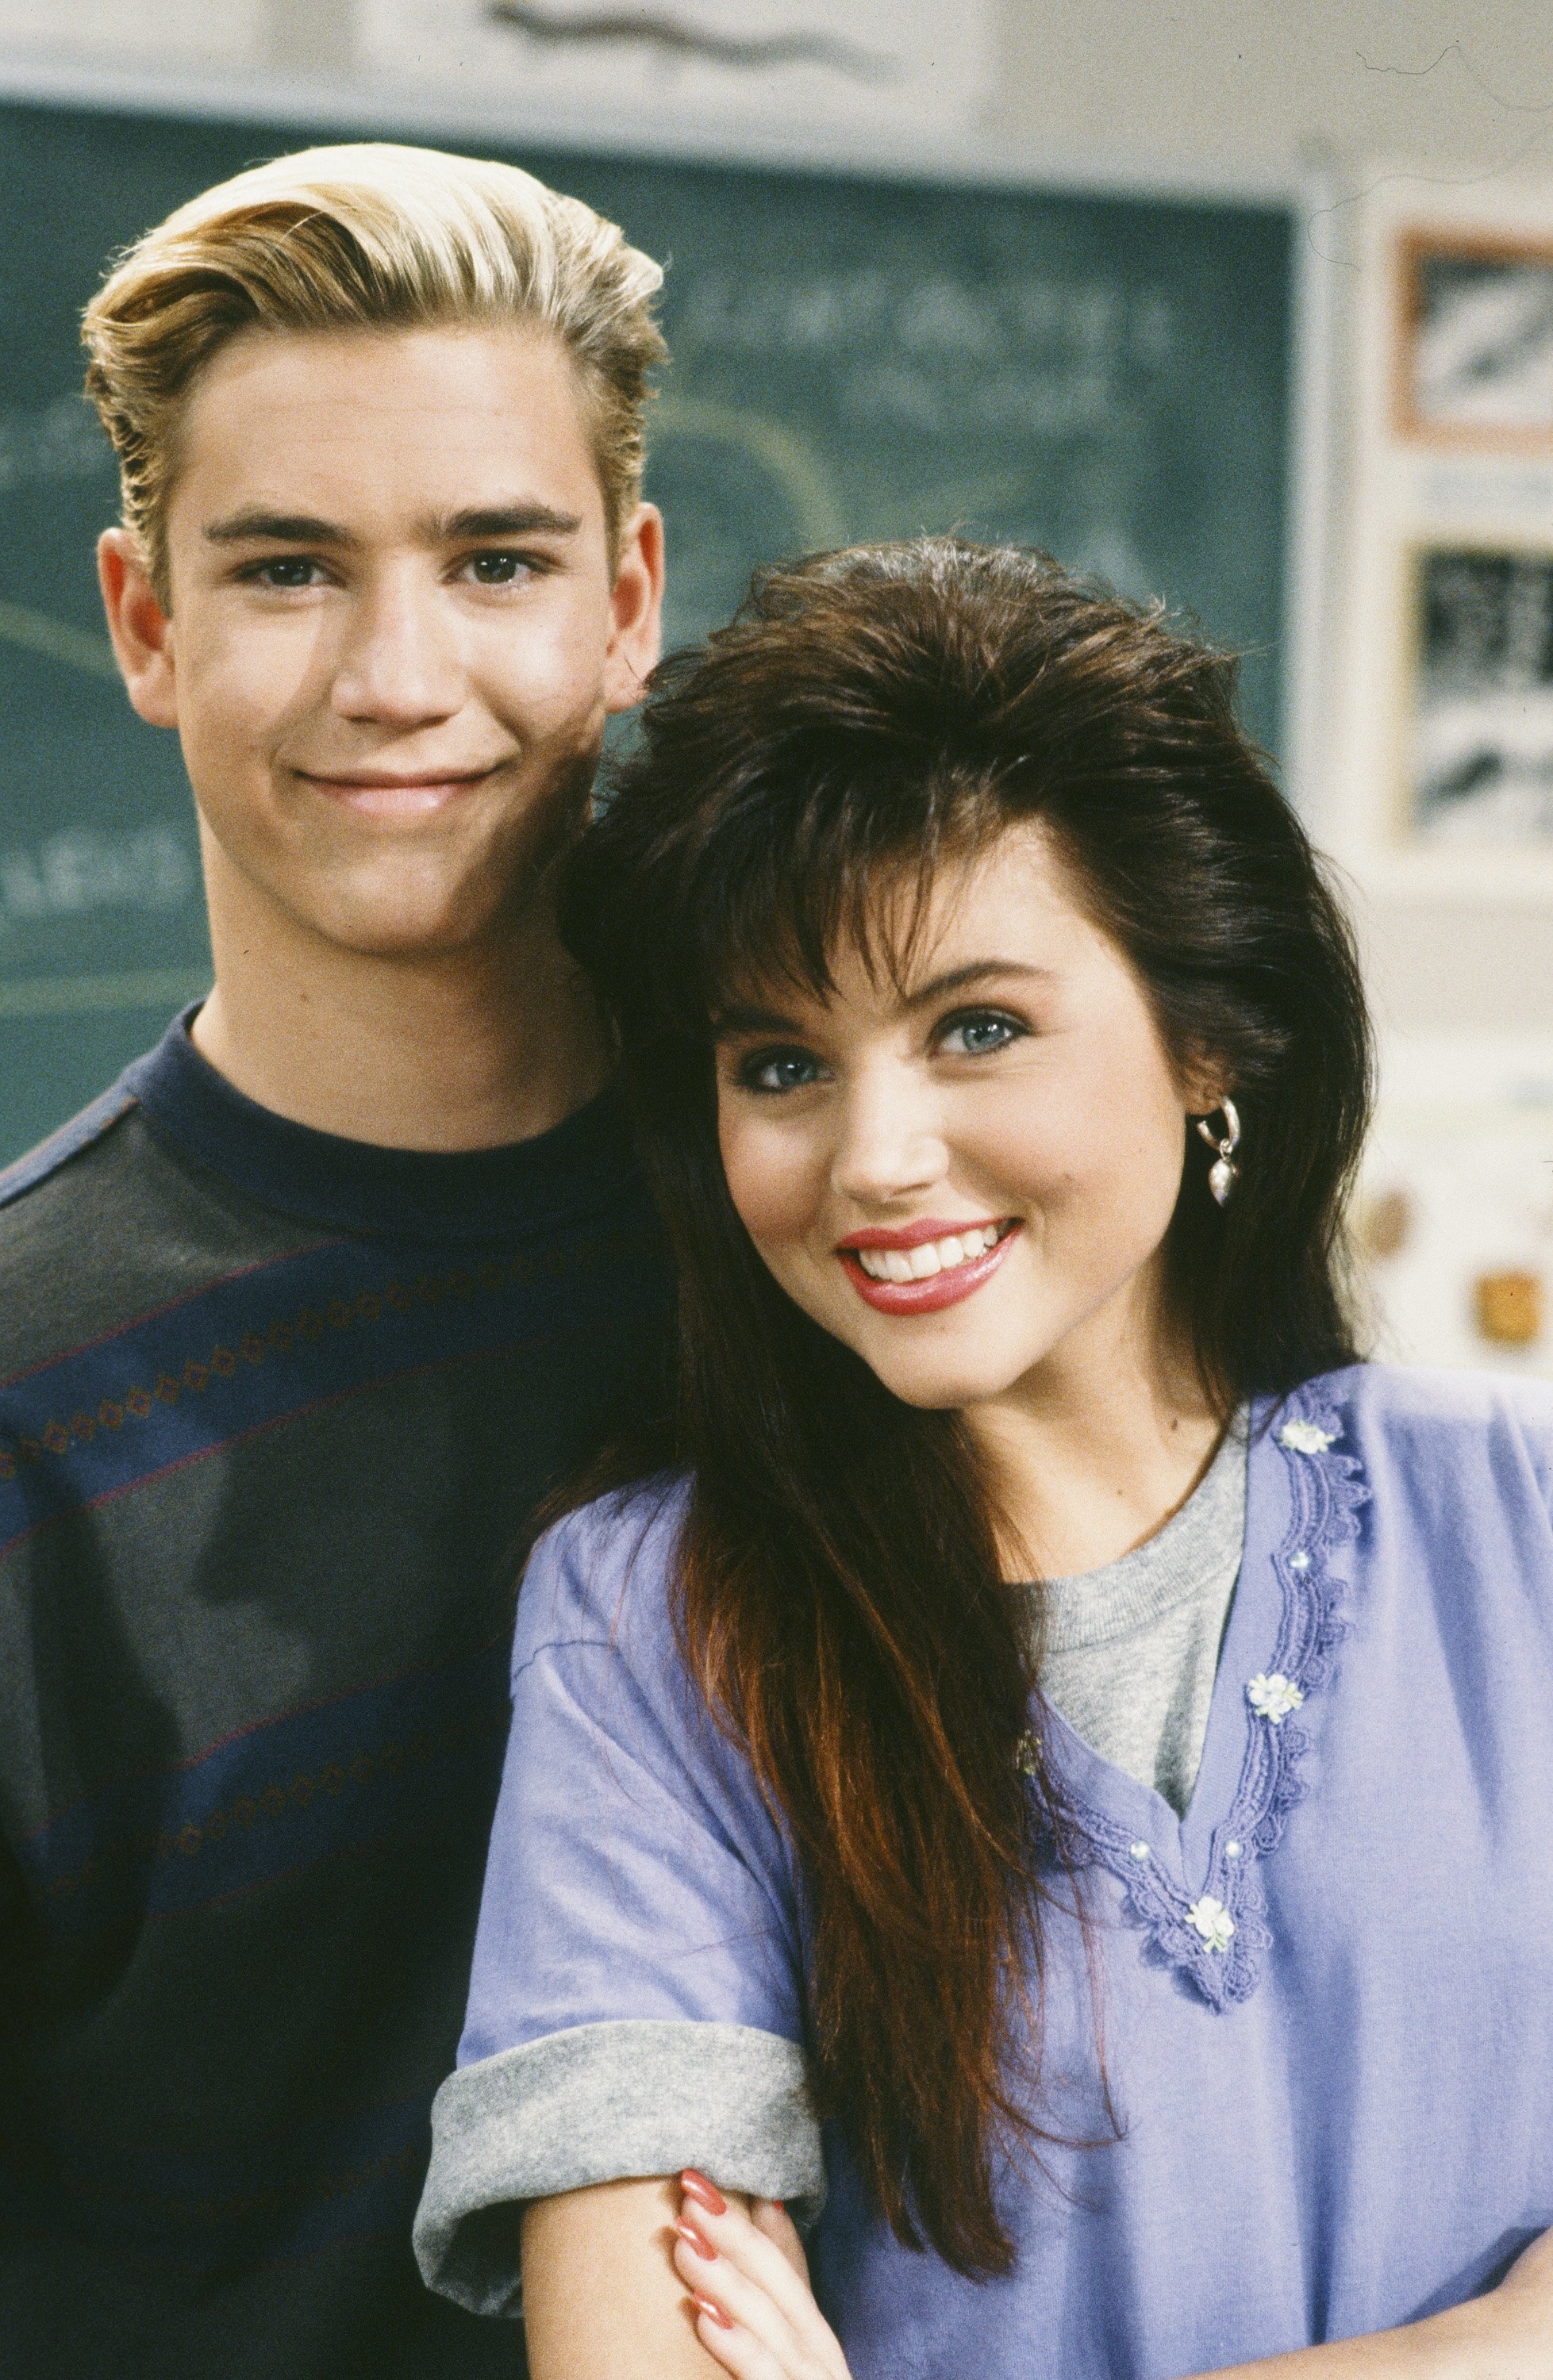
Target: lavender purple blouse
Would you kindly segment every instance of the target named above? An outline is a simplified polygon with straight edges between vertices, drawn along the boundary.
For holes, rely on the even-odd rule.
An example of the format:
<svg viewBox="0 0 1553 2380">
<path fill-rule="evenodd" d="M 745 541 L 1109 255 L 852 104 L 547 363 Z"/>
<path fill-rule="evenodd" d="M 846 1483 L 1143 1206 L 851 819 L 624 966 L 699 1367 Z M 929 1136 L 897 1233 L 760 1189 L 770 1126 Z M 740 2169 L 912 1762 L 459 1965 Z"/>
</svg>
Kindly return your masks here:
<svg viewBox="0 0 1553 2380">
<path fill-rule="evenodd" d="M 814 2285 L 859 2379 L 1165 2380 L 1411 2321 L 1483 2290 L 1553 2217 L 1553 1391 L 1531 1383 L 1363 1366 L 1316 1379 L 1253 1417 L 1244 1556 L 1186 1818 L 1090 1749 L 1053 1710 L 1039 1713 L 1085 1843 L 1094 1980 L 1071 1918 L 1048 1917 L 1042 2120 L 1073 2143 L 1000 2183 L 1018 2262 L 1009 2278 L 975 2284 L 896 2242 L 867 2204 L 843 2142 L 815 2130 L 803 2095 L 803 1893 L 782 1836 L 691 1690 L 674 1648 L 667 1596 L 683 1488 L 670 1483 L 578 1512 L 543 1540 L 523 1591 L 513 1666 L 514 1720 L 458 2072 L 443 2088 L 417 2245 L 432 2285 L 486 2312 L 518 2311 L 516 2200 L 698 2162 L 725 2185 L 784 2195 L 812 2215 Z"/>
</svg>

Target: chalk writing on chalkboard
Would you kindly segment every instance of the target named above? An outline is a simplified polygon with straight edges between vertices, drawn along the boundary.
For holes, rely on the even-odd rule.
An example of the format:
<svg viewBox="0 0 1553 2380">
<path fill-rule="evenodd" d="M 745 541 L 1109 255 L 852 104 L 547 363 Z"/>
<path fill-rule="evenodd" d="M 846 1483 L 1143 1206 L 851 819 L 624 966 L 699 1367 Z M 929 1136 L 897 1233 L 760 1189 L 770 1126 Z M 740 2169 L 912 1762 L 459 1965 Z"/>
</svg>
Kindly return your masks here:
<svg viewBox="0 0 1553 2380">
<path fill-rule="evenodd" d="M 8 929 L 24 921 L 54 917 L 75 917 L 87 911 L 117 908 L 158 913 L 181 908 L 195 896 L 199 880 L 188 846 L 165 824 L 118 832 L 85 830 L 51 835 L 31 847 L 0 852 L 0 951 Z"/>
</svg>

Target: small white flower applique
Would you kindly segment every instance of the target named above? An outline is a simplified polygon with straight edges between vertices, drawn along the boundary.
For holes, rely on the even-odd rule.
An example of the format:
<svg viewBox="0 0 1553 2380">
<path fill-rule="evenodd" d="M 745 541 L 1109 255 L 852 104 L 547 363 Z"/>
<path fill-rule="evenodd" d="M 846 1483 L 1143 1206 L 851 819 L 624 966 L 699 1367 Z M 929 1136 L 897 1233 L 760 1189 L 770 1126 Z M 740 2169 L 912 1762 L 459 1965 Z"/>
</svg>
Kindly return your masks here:
<svg viewBox="0 0 1553 2380">
<path fill-rule="evenodd" d="M 1189 1907 L 1187 1914 L 1190 1923 L 1201 1937 L 1209 1951 L 1222 1953 L 1236 1931 L 1234 1923 L 1224 1905 L 1212 1895 L 1204 1895 Z"/>
<path fill-rule="evenodd" d="M 1280 1672 L 1256 1674 L 1248 1683 L 1246 1690 L 1248 1699 L 1253 1708 L 1272 1725 L 1279 1725 L 1294 1710 L 1302 1706 L 1305 1698 L 1304 1692 Z"/>
<path fill-rule="evenodd" d="M 1315 1423 L 1304 1420 L 1293 1420 L 1284 1425 L 1278 1432 L 1278 1442 L 1290 1450 L 1308 1455 L 1315 1455 L 1327 1451 L 1334 1442 L 1337 1433 L 1327 1431 Z"/>
</svg>

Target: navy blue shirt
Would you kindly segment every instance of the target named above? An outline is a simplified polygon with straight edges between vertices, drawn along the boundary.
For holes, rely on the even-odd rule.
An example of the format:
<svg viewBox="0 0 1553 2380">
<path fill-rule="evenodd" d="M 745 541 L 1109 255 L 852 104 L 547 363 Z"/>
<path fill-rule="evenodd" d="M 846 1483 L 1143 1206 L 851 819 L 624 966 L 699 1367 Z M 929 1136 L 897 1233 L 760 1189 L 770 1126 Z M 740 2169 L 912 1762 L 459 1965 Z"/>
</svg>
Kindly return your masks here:
<svg viewBox="0 0 1553 2380">
<path fill-rule="evenodd" d="M 519 2371 L 520 2339 L 425 2293 L 409 2248 L 434 2089 L 453 2061 L 504 1739 L 516 1550 L 537 1500 L 663 1396 L 669 1289 L 660 1236 L 612 1093 L 532 1142 L 466 1155 L 381 1150 L 287 1123 L 239 1095 L 200 1058 L 182 1020 L 91 1110 L 0 1181 L 0 2368 L 39 2380 L 430 2380 Z"/>
</svg>

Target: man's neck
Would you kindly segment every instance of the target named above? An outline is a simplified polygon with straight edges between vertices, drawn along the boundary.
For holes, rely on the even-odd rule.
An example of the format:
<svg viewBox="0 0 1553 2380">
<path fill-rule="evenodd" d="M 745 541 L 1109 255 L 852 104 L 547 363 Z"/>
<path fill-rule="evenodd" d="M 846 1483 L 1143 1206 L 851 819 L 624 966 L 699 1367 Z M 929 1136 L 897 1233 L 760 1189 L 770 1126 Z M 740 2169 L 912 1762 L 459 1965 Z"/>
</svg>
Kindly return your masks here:
<svg viewBox="0 0 1553 2380">
<path fill-rule="evenodd" d="M 191 1028 L 196 1049 L 235 1087 L 273 1112 L 324 1132 L 387 1148 L 441 1151 L 474 1150 L 530 1138 L 555 1126 L 603 1087 L 608 1073 L 606 1040 L 590 990 L 558 943 L 547 907 L 471 947 L 427 957 L 382 956 L 341 949 L 306 932 L 265 934 L 259 948 L 235 920 L 212 919 L 216 984 Z"/>
</svg>

